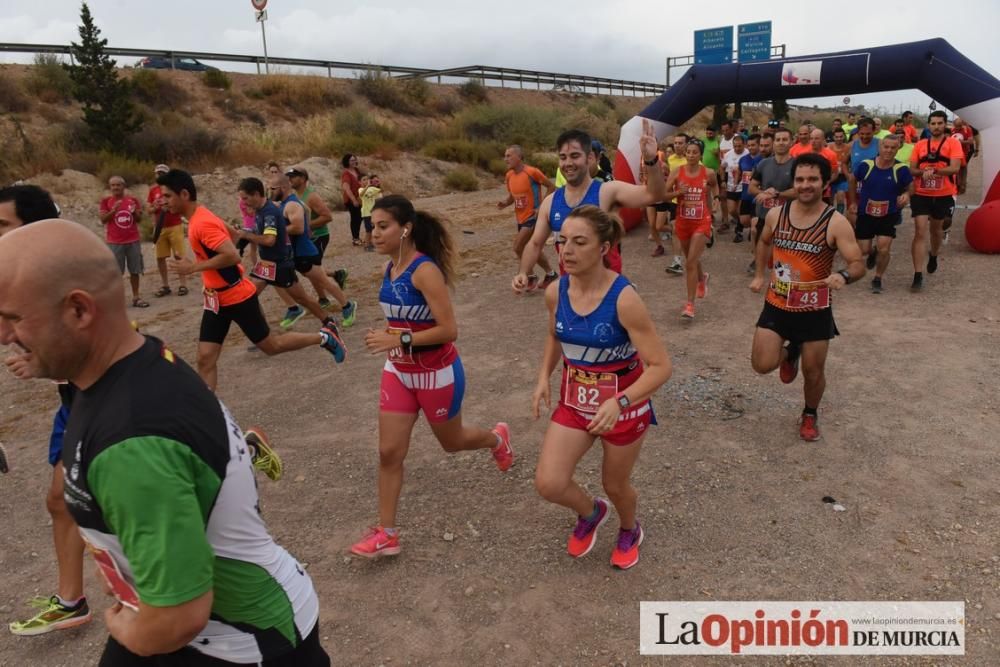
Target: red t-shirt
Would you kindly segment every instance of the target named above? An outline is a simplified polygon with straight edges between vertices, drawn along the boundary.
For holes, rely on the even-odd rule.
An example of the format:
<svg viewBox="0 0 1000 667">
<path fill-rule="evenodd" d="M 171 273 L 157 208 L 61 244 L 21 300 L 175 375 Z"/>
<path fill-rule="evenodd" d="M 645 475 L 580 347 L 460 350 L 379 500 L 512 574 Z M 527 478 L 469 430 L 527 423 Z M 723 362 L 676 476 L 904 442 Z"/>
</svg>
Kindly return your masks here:
<svg viewBox="0 0 1000 667">
<path fill-rule="evenodd" d="M 164 216 L 162 228 L 172 227 L 181 224 L 182 220 L 179 214 L 170 213 L 165 206 L 162 207 L 158 205 L 158 201 L 162 196 L 162 188 L 158 185 L 153 185 L 150 189 L 147 197 L 147 201 L 153 212 L 154 224 L 162 211 Z"/>
<path fill-rule="evenodd" d="M 137 216 L 141 214 L 141 203 L 135 197 L 127 196 L 117 199 L 113 196 L 107 196 L 100 201 L 100 210 L 101 214 L 113 211 L 117 202 L 117 210 L 105 225 L 106 231 L 106 241 L 110 244 L 128 244 L 140 241 L 140 237 L 137 222 Z"/>
<path fill-rule="evenodd" d="M 349 169 L 344 169 L 341 177 L 342 184 L 346 183 L 350 192 L 357 193 L 360 186 L 360 182 L 357 176 Z M 343 195 L 343 201 L 345 206 L 346 206 L 352 203 L 351 198 L 345 192 Z"/>
<path fill-rule="evenodd" d="M 804 153 L 812 152 L 812 148 L 811 144 L 803 145 L 797 142 L 791 146 L 789 150 L 789 154 L 794 158 Z"/>
<path fill-rule="evenodd" d="M 188 237 L 193 252 L 198 261 L 206 261 L 216 254 L 216 250 L 224 243 L 232 239 L 224 222 L 205 207 L 199 205 L 189 219 Z M 254 285 L 243 276 L 244 271 L 242 265 L 238 264 L 220 269 L 201 272 L 204 288 L 218 290 L 219 306 L 228 306 L 243 302 L 253 296 L 256 292 Z"/>
</svg>

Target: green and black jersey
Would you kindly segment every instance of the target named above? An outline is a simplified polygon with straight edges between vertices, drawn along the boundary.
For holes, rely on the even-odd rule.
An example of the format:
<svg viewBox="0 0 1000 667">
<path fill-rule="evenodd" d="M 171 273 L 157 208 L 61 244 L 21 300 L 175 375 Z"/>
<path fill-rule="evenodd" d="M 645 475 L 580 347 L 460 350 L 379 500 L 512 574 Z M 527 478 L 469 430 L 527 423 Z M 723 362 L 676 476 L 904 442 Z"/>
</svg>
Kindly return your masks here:
<svg viewBox="0 0 1000 667">
<path fill-rule="evenodd" d="M 190 645 L 204 654 L 237 663 L 254 663 L 287 653 L 312 631 L 318 619 L 318 600 L 310 579 L 294 558 L 272 540 L 261 517 L 252 462 L 241 432 L 225 408 L 194 371 L 156 339 L 148 337 L 142 348 L 114 364 L 95 384 L 75 396 L 64 442 L 65 499 L 87 542 L 112 556 L 143 604 L 163 607 L 185 603 L 211 590 L 215 596 L 209 624 Z"/>
</svg>

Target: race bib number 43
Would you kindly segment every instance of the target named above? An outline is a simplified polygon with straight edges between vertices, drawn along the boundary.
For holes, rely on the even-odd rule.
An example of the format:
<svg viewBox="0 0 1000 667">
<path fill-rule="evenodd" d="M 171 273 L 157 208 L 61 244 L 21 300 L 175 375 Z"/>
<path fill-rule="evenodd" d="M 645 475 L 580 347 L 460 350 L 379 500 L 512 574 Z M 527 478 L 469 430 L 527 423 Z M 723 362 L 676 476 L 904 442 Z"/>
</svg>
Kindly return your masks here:
<svg viewBox="0 0 1000 667">
<path fill-rule="evenodd" d="M 792 283 L 789 287 L 787 297 L 787 307 L 790 309 L 806 309 L 815 310 L 828 308 L 830 304 L 830 298 L 829 287 L 825 284 L 818 283 L 814 284 L 798 283 Z"/>
<path fill-rule="evenodd" d="M 596 413 L 602 403 L 615 397 L 618 392 L 618 376 L 613 373 L 596 373 L 571 367 L 567 369 L 567 377 L 564 396 L 564 403 L 569 407 L 578 411 L 591 414 Z"/>
</svg>

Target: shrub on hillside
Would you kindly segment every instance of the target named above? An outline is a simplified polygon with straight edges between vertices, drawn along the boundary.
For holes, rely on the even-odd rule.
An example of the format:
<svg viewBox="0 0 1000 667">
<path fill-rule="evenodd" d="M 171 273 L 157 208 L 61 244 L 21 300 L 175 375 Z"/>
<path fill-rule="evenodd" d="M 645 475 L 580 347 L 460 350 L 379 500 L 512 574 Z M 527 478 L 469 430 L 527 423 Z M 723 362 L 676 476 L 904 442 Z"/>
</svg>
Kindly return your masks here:
<svg viewBox="0 0 1000 667">
<path fill-rule="evenodd" d="M 93 172 L 102 183 L 106 183 L 111 176 L 119 176 L 124 178 L 129 187 L 131 187 L 151 181 L 155 162 L 133 158 L 110 152 L 103 151 L 97 154 L 97 168 Z"/>
<path fill-rule="evenodd" d="M 467 101 L 473 103 L 484 103 L 488 101 L 488 90 L 484 83 L 479 79 L 470 79 L 463 84 L 459 86 L 458 91 L 460 96 Z"/>
<path fill-rule="evenodd" d="M 536 154 L 530 156 L 528 164 L 537 168 L 547 175 L 550 179 L 554 179 L 559 166 L 559 160 L 555 155 L 549 154 Z"/>
<path fill-rule="evenodd" d="M 374 119 L 371 115 L 358 108 L 351 108 L 337 111 L 334 115 L 335 132 L 339 135 L 369 136 L 378 141 L 387 143 L 396 141 L 396 131 L 392 126 Z"/>
<path fill-rule="evenodd" d="M 470 139 L 479 141 L 488 140 L 520 144 L 527 147 L 551 147 L 563 127 L 563 118 L 558 110 L 547 108 L 522 106 L 500 107 L 480 105 L 462 111 L 455 117 L 454 126 L 464 135 Z"/>
<path fill-rule="evenodd" d="M 274 74 L 265 77 L 258 88 L 253 90 L 259 93 L 259 99 L 265 99 L 273 104 L 309 113 L 346 106 L 350 104 L 349 96 L 337 89 L 331 80 L 319 76 L 284 74 Z"/>
<path fill-rule="evenodd" d="M 399 134 L 398 143 L 399 147 L 407 151 L 416 151 L 421 149 L 433 141 L 437 141 L 443 138 L 441 130 L 433 125 L 428 124 L 424 124 L 410 130 L 405 130 Z"/>
<path fill-rule="evenodd" d="M 189 100 L 188 92 L 170 78 L 152 69 L 138 69 L 133 74 L 130 81 L 132 91 L 137 98 L 154 109 L 173 109 L 185 103 Z"/>
<path fill-rule="evenodd" d="M 229 76 L 224 72 L 220 70 L 206 70 L 202 75 L 202 80 L 205 85 L 210 88 L 228 90 L 232 87 L 232 82 Z"/>
<path fill-rule="evenodd" d="M 445 186 L 450 189 L 466 192 L 476 191 L 480 188 L 478 179 L 473 171 L 465 167 L 460 167 L 451 171 L 445 176 L 444 181 Z"/>
<path fill-rule="evenodd" d="M 502 155 L 504 150 L 503 144 L 491 142 L 474 142 L 464 139 L 443 139 L 428 143 L 424 148 L 424 153 L 433 158 L 445 161 L 474 165 L 486 169 L 490 167 L 490 161 L 495 159 Z"/>
<path fill-rule="evenodd" d="M 43 102 L 51 104 L 68 102 L 71 98 L 72 90 L 72 81 L 68 73 L 63 66 L 61 58 L 55 54 L 40 53 L 35 55 L 34 66 L 30 68 L 25 81 L 27 90 Z"/>
<path fill-rule="evenodd" d="M 430 85 L 425 78 L 412 78 L 404 81 L 401 86 L 402 91 L 406 98 L 416 105 L 425 106 L 430 101 L 432 94 Z"/>
<path fill-rule="evenodd" d="M 0 105 L 0 111 L 11 113 L 17 113 L 30 110 L 32 101 L 22 86 L 20 81 L 6 74 L 0 73 Z"/>
<path fill-rule="evenodd" d="M 129 154 L 138 159 L 156 162 L 193 162 L 203 158 L 222 154 L 226 147 L 226 138 L 224 134 L 214 129 L 173 113 L 168 113 L 161 116 L 156 123 L 148 123 L 141 131 L 130 138 L 127 146 Z"/>
<path fill-rule="evenodd" d="M 402 113 L 412 113 L 416 106 L 405 95 L 398 81 L 379 69 L 363 71 L 356 81 L 358 92 L 376 106 Z"/>
</svg>

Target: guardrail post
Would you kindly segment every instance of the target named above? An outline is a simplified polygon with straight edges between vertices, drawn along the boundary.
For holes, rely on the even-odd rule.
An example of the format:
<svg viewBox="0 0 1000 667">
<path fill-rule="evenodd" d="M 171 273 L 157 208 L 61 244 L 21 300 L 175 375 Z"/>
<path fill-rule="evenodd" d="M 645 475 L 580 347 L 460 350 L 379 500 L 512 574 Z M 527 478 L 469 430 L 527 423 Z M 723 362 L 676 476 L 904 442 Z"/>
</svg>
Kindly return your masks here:
<svg viewBox="0 0 1000 667">
<path fill-rule="evenodd" d="M 256 67 L 257 75 L 260 75 L 261 71 L 260 70 L 260 63 L 259 59 L 255 57 L 254 60 Z"/>
</svg>

